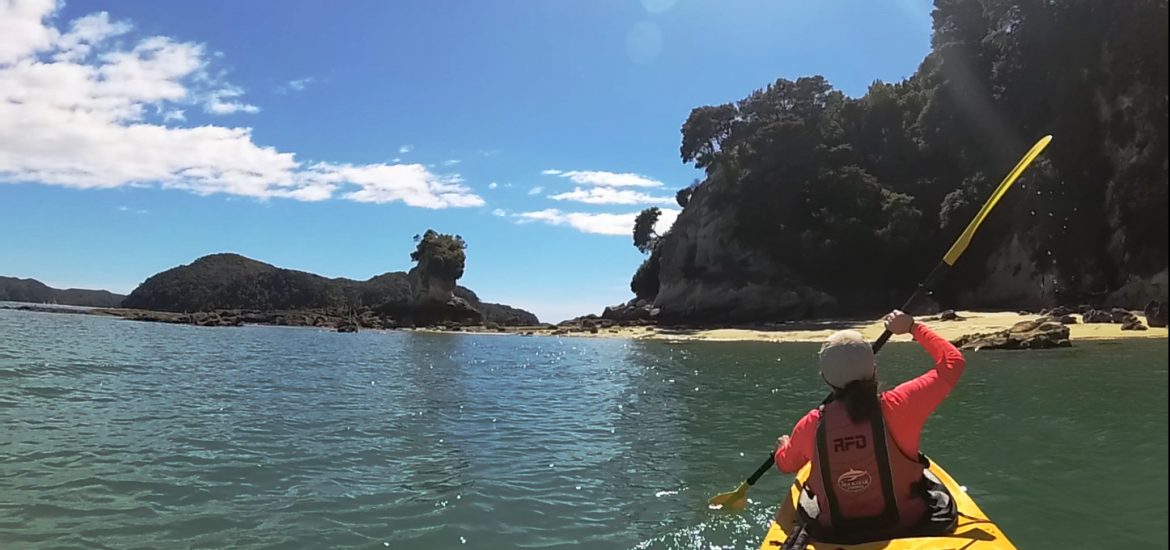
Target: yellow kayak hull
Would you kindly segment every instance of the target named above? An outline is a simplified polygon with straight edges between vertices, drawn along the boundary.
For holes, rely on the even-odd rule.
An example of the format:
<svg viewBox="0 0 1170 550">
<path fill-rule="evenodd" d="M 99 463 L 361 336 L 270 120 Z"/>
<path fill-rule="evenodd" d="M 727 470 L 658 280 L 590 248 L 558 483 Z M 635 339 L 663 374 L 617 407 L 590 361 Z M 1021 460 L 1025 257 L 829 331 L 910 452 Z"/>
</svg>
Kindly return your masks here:
<svg viewBox="0 0 1170 550">
<path fill-rule="evenodd" d="M 809 543 L 808 550 L 1012 550 L 1016 548 L 966 493 L 955 480 L 932 460 L 930 469 L 947 488 L 955 501 L 959 515 L 957 527 L 954 533 L 944 537 L 919 537 L 879 541 L 855 545 L 845 545 L 818 543 Z M 797 474 L 797 478 L 780 508 L 775 520 L 771 522 L 766 537 L 760 546 L 761 550 L 779 550 L 795 526 L 797 518 L 796 505 L 800 489 L 810 475 L 811 465 L 807 463 Z"/>
</svg>

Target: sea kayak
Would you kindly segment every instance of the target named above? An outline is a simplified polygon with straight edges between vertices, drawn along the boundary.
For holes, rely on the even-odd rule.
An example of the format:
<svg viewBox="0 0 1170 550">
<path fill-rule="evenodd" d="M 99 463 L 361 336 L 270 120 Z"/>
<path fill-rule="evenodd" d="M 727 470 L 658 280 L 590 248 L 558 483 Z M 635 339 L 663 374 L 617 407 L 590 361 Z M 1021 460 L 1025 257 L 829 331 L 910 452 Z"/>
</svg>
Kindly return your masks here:
<svg viewBox="0 0 1170 550">
<path fill-rule="evenodd" d="M 847 545 L 812 543 L 807 546 L 809 550 L 1001 550 L 1015 550 L 1014 546 L 1001 531 L 983 512 L 954 479 L 932 460 L 930 469 L 947 488 L 955 501 L 959 515 L 957 527 L 953 534 L 942 537 L 916 537 L 873 542 L 856 545 Z M 800 489 L 810 475 L 811 465 L 807 463 L 800 471 L 778 513 L 778 518 L 770 523 L 768 532 L 761 546 L 761 550 L 778 550 L 784 543 L 796 524 L 796 504 Z"/>
</svg>

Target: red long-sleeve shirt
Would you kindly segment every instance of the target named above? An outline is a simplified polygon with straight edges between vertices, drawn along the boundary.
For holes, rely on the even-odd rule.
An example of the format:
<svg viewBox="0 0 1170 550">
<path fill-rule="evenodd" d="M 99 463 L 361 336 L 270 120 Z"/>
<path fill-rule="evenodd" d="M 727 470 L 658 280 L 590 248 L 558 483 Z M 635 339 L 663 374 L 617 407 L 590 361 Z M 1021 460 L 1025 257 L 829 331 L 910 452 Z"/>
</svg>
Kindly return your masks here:
<svg viewBox="0 0 1170 550">
<path fill-rule="evenodd" d="M 964 357 L 951 343 L 936 334 L 923 324 L 915 324 L 910 333 L 934 359 L 935 365 L 933 369 L 882 394 L 881 405 L 886 426 L 896 444 L 906 456 L 915 457 L 919 452 L 921 431 L 927 419 L 943 401 L 960 378 L 965 365 Z M 819 409 L 813 409 L 796 424 L 786 445 L 776 450 L 775 457 L 776 466 L 781 472 L 794 473 L 810 460 L 814 450 L 816 433 L 820 417 Z"/>
</svg>

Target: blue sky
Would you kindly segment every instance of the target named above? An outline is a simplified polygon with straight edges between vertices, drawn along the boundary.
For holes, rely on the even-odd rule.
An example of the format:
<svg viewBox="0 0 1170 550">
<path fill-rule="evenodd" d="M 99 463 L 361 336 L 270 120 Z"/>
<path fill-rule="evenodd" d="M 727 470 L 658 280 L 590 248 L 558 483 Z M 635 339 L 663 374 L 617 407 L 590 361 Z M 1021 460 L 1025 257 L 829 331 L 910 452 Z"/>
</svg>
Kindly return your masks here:
<svg viewBox="0 0 1170 550">
<path fill-rule="evenodd" d="M 874 79 L 897 80 L 911 74 L 929 49 L 930 3 L 922 0 L 833 2 L 684 0 L 577 1 L 191 2 L 0 0 L 0 274 L 41 279 L 52 286 L 102 288 L 126 293 L 151 274 L 210 253 L 232 251 L 284 267 L 358 279 L 410 267 L 411 236 L 428 228 L 462 235 L 469 242 L 467 271 L 461 282 L 485 299 L 524 307 L 553 322 L 629 299 L 628 279 L 642 259 L 628 236 L 634 212 L 655 204 L 674 210 L 673 193 L 700 175 L 679 160 L 680 126 L 693 107 L 734 101 L 778 78 L 822 74 L 849 95 L 860 95 Z"/>
</svg>

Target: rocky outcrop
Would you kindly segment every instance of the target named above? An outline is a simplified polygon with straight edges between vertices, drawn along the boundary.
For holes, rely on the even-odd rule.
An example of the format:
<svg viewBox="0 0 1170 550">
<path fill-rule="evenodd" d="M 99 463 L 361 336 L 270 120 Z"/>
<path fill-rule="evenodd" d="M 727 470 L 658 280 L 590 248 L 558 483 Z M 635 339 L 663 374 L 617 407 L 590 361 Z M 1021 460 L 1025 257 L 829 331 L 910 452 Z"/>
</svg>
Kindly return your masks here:
<svg viewBox="0 0 1170 550">
<path fill-rule="evenodd" d="M 95 309 L 89 311 L 94 314 L 120 317 L 127 320 L 181 324 L 209 327 L 232 327 L 246 325 L 268 325 L 336 329 L 340 332 L 354 332 L 360 329 L 393 329 L 399 326 L 394 319 L 379 315 L 372 310 L 348 311 L 334 309 L 280 310 L 261 311 L 232 309 L 187 313 L 179 313 L 117 308 L 118 309 Z M 52 312 L 68 312 L 68 310 L 57 310 Z"/>
<path fill-rule="evenodd" d="M 1149 329 L 1135 316 L 1130 318 L 1123 322 L 1121 326 L 1121 330 L 1126 331 L 1144 331 Z"/>
<path fill-rule="evenodd" d="M 554 330 L 554 334 L 558 333 L 562 334 L 573 333 L 588 333 L 597 334 L 602 330 L 606 330 L 620 326 L 628 326 L 638 323 L 630 321 L 620 321 L 602 318 L 594 314 L 590 314 L 579 318 L 563 321 L 557 325 Z"/>
<path fill-rule="evenodd" d="M 1146 318 L 1146 324 L 1150 327 L 1158 327 L 1163 328 L 1167 327 L 1168 315 L 1170 312 L 1165 302 L 1150 301 L 1144 309 L 1144 314 Z"/>
<path fill-rule="evenodd" d="M 955 302 L 965 308 L 976 309 L 996 309 L 1004 306 L 1036 308 L 1050 307 L 1058 302 L 1056 275 L 1043 271 L 1031 258 L 1036 246 L 1030 234 L 1013 234 L 993 250 L 982 262 L 984 274 L 969 287 L 960 289 L 955 297 Z"/>
<path fill-rule="evenodd" d="M 1165 302 L 1170 290 L 1170 284 L 1168 284 L 1168 270 L 1164 269 L 1160 272 L 1146 276 L 1132 276 L 1119 288 L 1108 295 L 1105 299 L 1105 304 L 1136 308 L 1142 304 L 1152 300 L 1158 300 Z"/>
<path fill-rule="evenodd" d="M 941 312 L 938 316 L 939 321 L 961 321 L 966 319 L 959 315 L 953 310 L 948 309 Z"/>
<path fill-rule="evenodd" d="M 1076 312 L 1075 310 L 1066 306 L 1058 306 L 1051 309 L 1043 309 L 1039 312 L 1041 316 L 1048 316 L 1058 318 L 1066 316 Z"/>
<path fill-rule="evenodd" d="M 410 270 L 407 274 L 408 281 L 412 292 L 413 301 L 419 303 L 425 303 L 429 302 L 442 303 L 448 302 L 453 298 L 456 285 L 455 279 L 439 277 L 431 274 L 432 270 L 426 265 L 426 260 L 422 259 L 419 264 Z"/>
<path fill-rule="evenodd" d="M 458 285 L 453 291 L 453 295 L 464 300 L 474 309 L 482 313 L 484 324 L 491 324 L 505 326 L 534 326 L 540 324 L 539 319 L 533 314 L 522 309 L 506 305 L 486 302 L 481 301 L 477 295 L 469 289 Z"/>
<path fill-rule="evenodd" d="M 424 269 L 423 261 L 408 273 L 397 272 L 387 273 L 362 281 L 340 278 L 330 279 L 306 272 L 284 269 L 234 254 L 215 254 L 152 276 L 125 298 L 123 308 L 187 314 L 193 316 L 177 321 L 208 326 L 230 326 L 236 316 L 230 315 L 224 320 L 224 312 L 248 312 L 242 322 L 338 327 L 342 319 L 357 316 L 349 325 L 366 328 L 397 326 L 430 326 L 440 323 L 481 324 L 488 320 L 505 325 L 533 325 L 539 321 L 531 313 L 507 306 L 483 303 L 470 290 L 456 286 L 454 278 L 433 275 L 437 270 Z M 266 320 L 256 321 L 255 315 L 263 316 Z"/>
<path fill-rule="evenodd" d="M 446 322 L 452 322 L 456 324 L 483 324 L 485 315 L 478 310 L 467 300 L 454 294 L 456 287 L 455 280 L 434 276 L 421 263 L 408 273 L 406 278 L 411 291 L 410 300 L 392 300 L 384 302 L 373 309 L 379 314 L 390 317 L 406 326 L 431 326 Z"/>
<path fill-rule="evenodd" d="M 731 213 L 718 211 L 706 186 L 699 186 L 694 191 L 688 204 L 661 243 L 660 284 L 658 293 L 653 302 L 663 320 L 699 323 L 732 323 L 829 315 L 835 312 L 835 298 L 792 277 L 784 266 L 774 263 L 758 251 L 741 243 L 734 235 L 735 219 Z"/>
<path fill-rule="evenodd" d="M 1101 310 L 1091 309 L 1082 314 L 1082 321 L 1087 324 L 1094 324 L 1113 323 L 1113 316 L 1108 312 L 1103 311 Z"/>
<path fill-rule="evenodd" d="M 1007 330 L 989 333 L 966 335 L 951 342 L 961 349 L 968 350 L 995 349 L 1042 349 L 1072 346 L 1069 339 L 1070 329 L 1059 321 L 1049 317 L 1044 317 L 1038 319 L 1018 322 Z"/>
<path fill-rule="evenodd" d="M 671 321 L 711 323 L 873 313 L 874 304 L 895 305 L 980 208 L 1005 171 L 1041 132 L 1053 132 L 1055 139 L 995 210 L 936 295 L 946 306 L 966 309 L 1039 308 L 1088 301 L 1099 307 L 1137 309 L 1150 300 L 1167 301 L 1167 114 L 1166 54 L 1167 32 L 1165 2 L 1131 2 L 1103 12 L 1095 3 L 1059 1 L 1054 9 L 1019 9 L 1010 2 L 936 2 L 931 49 L 915 73 L 897 84 L 876 82 L 863 97 L 848 97 L 819 76 L 777 80 L 718 105 L 696 106 L 682 124 L 681 160 L 705 172 L 702 182 L 679 194 L 680 216 L 659 245 L 657 308 Z M 1019 75 L 1042 68 L 1046 77 L 1024 85 Z M 973 97 L 986 104 L 986 112 L 972 118 Z M 962 78 L 955 78 L 954 67 L 964 67 Z"/>
<path fill-rule="evenodd" d="M 625 304 L 620 304 L 613 306 L 608 306 L 604 309 L 600 319 L 622 323 L 657 320 L 661 315 L 661 309 L 656 307 L 646 299 L 635 299 Z"/>
<path fill-rule="evenodd" d="M 471 306 L 465 299 L 454 297 L 444 302 L 429 300 L 418 302 L 396 303 L 392 301 L 374 309 L 381 315 L 389 316 L 405 326 L 422 327 L 437 325 L 441 323 L 470 324 L 481 324 L 485 321 L 483 314 Z"/>
<path fill-rule="evenodd" d="M 1126 309 L 1118 308 L 1114 308 L 1109 312 L 1113 323 L 1118 324 L 1123 324 L 1137 318 L 1136 315 Z"/>
</svg>

